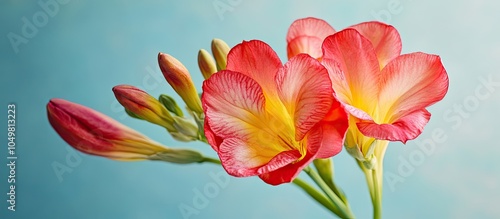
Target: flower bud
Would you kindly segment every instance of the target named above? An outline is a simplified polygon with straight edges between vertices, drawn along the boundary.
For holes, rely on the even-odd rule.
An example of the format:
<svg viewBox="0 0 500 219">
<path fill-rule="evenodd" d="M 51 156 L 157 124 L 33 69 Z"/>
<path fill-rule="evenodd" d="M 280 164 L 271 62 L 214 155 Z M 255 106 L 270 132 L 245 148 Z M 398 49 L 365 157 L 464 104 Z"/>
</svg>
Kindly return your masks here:
<svg viewBox="0 0 500 219">
<path fill-rule="evenodd" d="M 158 58 L 159 65 L 162 72 L 166 80 L 185 102 L 189 109 L 199 114 L 203 113 L 201 102 L 188 70 L 186 68 L 182 63 L 173 57 L 167 54 L 159 53 Z"/>
<path fill-rule="evenodd" d="M 212 53 L 216 61 L 218 70 L 225 70 L 227 65 L 227 56 L 230 50 L 230 48 L 227 43 L 220 39 L 213 39 L 212 42 L 211 47 Z"/>
<path fill-rule="evenodd" d="M 118 102 L 128 111 L 134 114 L 138 117 L 145 120 L 158 125 L 165 127 L 169 131 L 175 131 L 175 127 L 172 125 L 173 121 L 172 115 L 168 111 L 159 101 L 147 93 L 133 86 L 127 85 L 119 85 L 112 88 Z"/>
<path fill-rule="evenodd" d="M 198 54 L 198 65 L 202 74 L 204 78 L 204 79 L 208 79 L 211 75 L 217 72 L 217 67 L 215 62 L 213 58 L 206 50 L 202 49 L 201 49 Z"/>
<path fill-rule="evenodd" d="M 148 159 L 149 156 L 159 153 L 166 153 L 169 149 L 150 139 L 138 132 L 124 125 L 101 113 L 87 107 L 61 99 L 51 99 L 47 106 L 47 111 L 48 119 L 53 128 L 61 137 L 65 141 L 74 148 L 80 151 L 88 154 L 106 157 L 112 159 L 128 161 Z"/>
</svg>

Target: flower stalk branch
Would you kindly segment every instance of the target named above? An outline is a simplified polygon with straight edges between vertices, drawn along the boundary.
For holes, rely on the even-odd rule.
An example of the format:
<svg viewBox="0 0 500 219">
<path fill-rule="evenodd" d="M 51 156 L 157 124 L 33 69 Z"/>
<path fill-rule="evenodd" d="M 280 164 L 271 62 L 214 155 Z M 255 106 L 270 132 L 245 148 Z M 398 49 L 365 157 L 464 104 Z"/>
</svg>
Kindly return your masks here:
<svg viewBox="0 0 500 219">
<path fill-rule="evenodd" d="M 339 207 L 335 205 L 323 194 L 309 184 L 303 180 L 299 178 L 295 178 L 293 182 L 294 184 L 298 186 L 302 189 L 310 196 L 315 200 L 333 213 L 340 217 L 341 213 Z"/>
<path fill-rule="evenodd" d="M 373 207 L 373 217 L 374 219 L 378 219 L 382 218 L 382 169 L 377 167 L 376 167 L 372 169 L 367 169 L 363 167 L 362 167 L 365 175 L 370 194 Z"/>
<path fill-rule="evenodd" d="M 340 211 L 338 216 L 342 218 L 355 218 L 355 217 L 350 208 L 343 202 L 341 198 L 337 196 L 327 184 L 319 175 L 315 170 L 308 166 L 308 167 L 304 168 L 304 172 L 306 172 L 311 178 L 320 188 L 333 203 L 335 205 L 339 208 Z"/>
<path fill-rule="evenodd" d="M 325 182 L 339 198 L 341 198 L 343 202 L 347 205 L 348 205 L 348 201 L 344 193 L 334 182 L 333 175 L 334 175 L 333 164 L 333 160 L 330 158 L 326 159 L 315 159 L 313 163 L 320 176 Z"/>
</svg>

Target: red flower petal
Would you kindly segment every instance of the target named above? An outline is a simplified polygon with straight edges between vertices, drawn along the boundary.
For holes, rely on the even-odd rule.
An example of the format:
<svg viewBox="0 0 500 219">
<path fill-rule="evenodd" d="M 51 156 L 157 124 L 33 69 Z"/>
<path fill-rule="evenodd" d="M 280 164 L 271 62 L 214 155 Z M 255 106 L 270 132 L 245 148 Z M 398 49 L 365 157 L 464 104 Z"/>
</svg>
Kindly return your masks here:
<svg viewBox="0 0 500 219">
<path fill-rule="evenodd" d="M 299 54 L 305 53 L 317 59 L 318 58 L 322 57 L 321 44 L 322 46 L 323 40 L 324 39 L 313 36 L 299 36 L 293 40 L 288 43 L 287 48 L 287 55 L 289 59 Z"/>
<path fill-rule="evenodd" d="M 315 159 L 318 152 L 321 146 L 322 134 L 321 132 L 312 132 L 306 136 L 308 148 L 306 156 L 300 161 L 296 163 L 291 163 L 283 167 L 270 172 L 259 175 L 260 178 L 267 183 L 273 185 L 279 185 L 279 184 L 292 182 L 298 175 L 302 169 L 308 165 Z"/>
<path fill-rule="evenodd" d="M 332 105 L 331 109 L 322 121 L 317 125 L 317 129 L 321 132 L 323 136 L 321 146 L 317 154 L 317 158 L 329 158 L 336 155 L 342 150 L 344 138 L 347 130 L 349 126 L 348 121 L 348 115 L 345 111 L 341 106 L 339 102 L 335 100 Z M 310 131 L 314 133 L 314 129 Z"/>
<path fill-rule="evenodd" d="M 353 105 L 369 114 L 375 110 L 377 102 L 379 89 L 378 84 L 380 72 L 379 65 L 375 52 L 370 41 L 364 37 L 356 29 L 346 29 L 326 38 L 323 44 L 323 63 L 331 75 L 333 88 L 341 101 L 346 104 Z"/>
<path fill-rule="evenodd" d="M 399 33 L 393 26 L 382 23 L 380 22 L 375 21 L 371 22 L 366 22 L 355 25 L 350 27 L 356 29 L 357 31 L 371 42 L 376 53 L 380 64 L 381 69 L 388 64 L 387 63 L 401 54 L 402 45 Z"/>
<path fill-rule="evenodd" d="M 276 77 L 276 81 L 278 88 L 280 98 L 288 111 L 288 114 L 293 117 L 296 131 L 295 136 L 295 140 L 300 141 L 311 128 L 324 118 L 330 108 L 334 98 L 331 83 L 326 69 L 316 60 L 306 54 L 301 54 L 290 59 L 278 73 Z"/>
<path fill-rule="evenodd" d="M 224 168 L 231 176 L 243 177 L 252 176 L 266 173 L 276 170 L 292 163 L 301 157 L 300 151 L 296 150 L 283 151 L 279 152 L 265 153 L 261 150 L 269 149 L 272 147 L 263 147 L 263 145 L 257 145 L 253 143 L 234 138 L 227 138 L 229 139 L 224 139 L 219 148 L 219 157 Z"/>
<path fill-rule="evenodd" d="M 400 56 L 389 63 L 382 71 L 381 78 L 379 102 L 380 106 L 380 112 L 387 112 L 383 121 L 391 123 L 414 111 L 423 109 L 444 98 L 447 92 L 449 83 L 447 74 L 438 56 L 421 53 L 413 53 Z"/>
<path fill-rule="evenodd" d="M 210 79 L 206 80 L 203 85 L 203 91 L 202 101 L 205 112 L 206 118 L 208 120 L 210 131 L 217 134 L 221 139 L 236 137 L 242 139 L 251 138 L 250 134 L 260 132 L 262 124 L 262 120 L 264 111 L 265 100 L 260 86 L 255 81 L 241 73 L 225 70 L 213 75 Z"/>
<path fill-rule="evenodd" d="M 431 114 L 427 110 L 424 109 L 414 112 L 405 116 L 390 124 L 377 124 L 372 121 L 365 121 L 356 124 L 361 133 L 366 136 L 373 137 L 377 139 L 395 141 L 400 141 L 404 143 L 409 140 L 413 140 L 421 134 L 425 125 L 426 125 L 430 118 Z"/>
<path fill-rule="evenodd" d="M 276 94 L 276 85 L 274 81 L 275 75 L 282 66 L 282 64 L 278 56 L 270 46 L 261 41 L 255 40 L 245 41 L 231 49 L 228 55 L 227 65 L 226 69 L 232 71 L 239 72 L 253 79 L 261 86 L 263 91 L 266 96 L 272 96 Z"/>
<path fill-rule="evenodd" d="M 309 17 L 300 19 L 294 21 L 289 28 L 286 38 L 286 40 L 288 43 L 293 40 L 297 37 L 304 36 L 315 36 L 323 39 L 330 35 L 334 34 L 335 32 L 334 28 L 332 27 L 324 20 L 312 17 Z"/>
<path fill-rule="evenodd" d="M 288 31 L 286 39 L 288 44 L 287 49 L 289 59 L 294 56 L 300 53 L 306 53 L 310 55 L 315 58 L 319 58 L 322 54 L 321 49 L 321 44 L 326 37 L 335 33 L 335 31 L 326 21 L 315 18 L 309 17 L 307 18 L 299 19 L 293 22 L 290 27 Z"/>
</svg>

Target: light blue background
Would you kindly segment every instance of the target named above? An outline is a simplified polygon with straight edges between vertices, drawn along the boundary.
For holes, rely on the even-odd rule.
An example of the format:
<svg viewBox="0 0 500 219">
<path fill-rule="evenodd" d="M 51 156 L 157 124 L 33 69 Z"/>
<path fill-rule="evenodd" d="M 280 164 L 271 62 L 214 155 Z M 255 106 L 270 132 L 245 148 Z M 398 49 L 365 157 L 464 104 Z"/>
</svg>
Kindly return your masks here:
<svg viewBox="0 0 500 219">
<path fill-rule="evenodd" d="M 23 16 L 29 19 L 42 10 L 36 2 L 48 1 L 7 0 L 0 3 L 0 64 L 1 78 L 0 125 L 6 129 L 7 103 L 17 103 L 17 183 L 16 212 L 7 211 L 7 195 L 0 195 L 0 218 L 182 218 L 179 204 L 193 205 L 194 189 L 200 189 L 213 182 L 208 173 L 221 171 L 220 167 L 211 164 L 181 166 L 155 162 L 119 162 L 78 153 L 78 165 L 68 166 L 66 158 L 75 152 L 53 131 L 47 120 L 45 106 L 51 97 L 62 98 L 88 106 L 102 112 L 166 145 L 198 148 L 205 153 L 215 155 L 207 145 L 177 143 L 159 127 L 126 117 L 114 98 L 110 88 L 119 84 L 130 84 L 145 88 L 153 97 L 162 93 L 175 94 L 162 79 L 156 63 L 157 52 L 166 52 L 180 59 L 191 72 L 196 85 L 200 88 L 202 80 L 195 60 L 199 48 L 209 49 L 211 38 L 222 38 L 232 46 L 244 40 L 260 39 L 271 45 L 284 61 L 286 57 L 285 37 L 288 26 L 296 19 L 309 16 L 325 19 L 338 30 L 359 22 L 380 19 L 393 25 L 399 30 L 403 41 L 403 53 L 421 51 L 440 55 L 450 77 L 450 88 L 445 99 L 429 109 L 434 116 L 419 139 L 405 144 L 391 143 L 385 158 L 385 173 L 401 176 L 404 182 L 384 181 L 384 218 L 500 218 L 500 173 L 498 159 L 500 152 L 499 138 L 500 86 L 493 87 L 490 91 L 480 88 L 489 97 L 479 99 L 475 94 L 477 88 L 482 86 L 481 78 L 500 82 L 499 3 L 493 0 L 465 1 L 414 1 L 408 0 L 356 1 L 299 1 L 233 0 L 234 6 L 223 0 L 160 1 L 156 0 L 134 1 L 92 1 L 74 0 L 60 6 L 59 10 L 27 43 L 20 45 L 16 54 L 7 37 L 8 32 L 21 34 Z M 228 185 L 192 218 L 327 218 L 330 214 L 293 185 L 273 187 L 265 184 L 257 178 L 231 178 Z M 363 175 L 346 151 L 335 157 L 336 179 L 345 191 L 358 218 L 371 218 L 371 204 Z M 410 162 L 424 153 L 416 143 L 431 139 L 434 130 L 442 130 L 447 139 L 436 145 L 434 151 L 423 156 L 422 162 Z M 7 194 L 7 140 L 4 131 L 0 155 L 0 194 Z M 56 162 L 72 169 L 59 180 L 51 166 Z M 219 16 L 213 2 L 222 3 L 232 8 Z M 454 112 L 454 106 L 469 104 L 463 116 Z M 407 160 L 413 167 L 403 172 L 397 170 Z M 384 9 L 391 17 L 376 17 Z"/>
</svg>

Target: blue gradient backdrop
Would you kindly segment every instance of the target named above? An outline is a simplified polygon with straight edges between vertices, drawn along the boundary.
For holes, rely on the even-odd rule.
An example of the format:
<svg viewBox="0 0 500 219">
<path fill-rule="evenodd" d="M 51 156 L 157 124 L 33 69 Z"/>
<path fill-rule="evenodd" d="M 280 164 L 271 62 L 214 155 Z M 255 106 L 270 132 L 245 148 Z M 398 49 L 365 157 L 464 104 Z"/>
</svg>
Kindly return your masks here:
<svg viewBox="0 0 500 219">
<path fill-rule="evenodd" d="M 0 218 L 124 218 L 183 218 L 179 208 L 182 204 L 192 206 L 195 192 L 214 182 L 209 173 L 220 173 L 221 168 L 210 164 L 181 166 L 155 162 L 119 162 L 76 153 L 53 131 L 47 120 L 45 106 L 51 97 L 62 98 L 88 106 L 102 112 L 166 145 L 196 148 L 215 157 L 208 145 L 177 143 L 159 127 L 127 117 L 114 99 L 111 88 L 119 84 L 132 84 L 143 88 L 156 97 L 160 93 L 175 94 L 162 78 L 156 63 L 157 52 L 173 54 L 186 65 L 199 88 L 202 82 L 196 62 L 196 55 L 200 48 L 210 49 L 211 38 L 222 38 L 232 46 L 244 40 L 255 39 L 264 40 L 276 50 L 282 59 L 286 58 L 285 36 L 288 26 L 296 19 L 309 16 L 325 19 L 338 30 L 359 22 L 378 19 L 394 25 L 400 32 L 403 42 L 403 53 L 421 51 L 440 55 L 450 77 L 450 87 L 446 99 L 431 107 L 432 119 L 419 139 L 405 144 L 391 143 L 385 158 L 385 174 L 398 177 L 384 179 L 384 217 L 389 218 L 500 218 L 500 173 L 498 159 L 500 148 L 497 138 L 500 128 L 498 116 L 500 109 L 500 78 L 499 3 L 492 0 L 467 1 L 397 0 L 367 1 L 313 0 L 309 1 L 221 0 L 160 1 L 156 0 L 135 1 L 125 0 L 94 1 L 70 0 L 44 21 L 40 4 L 49 1 L 5 0 L 0 3 L 0 65 L 1 77 L 0 126 L 3 131 L 0 152 Z M 330 214 L 293 185 L 268 186 L 256 178 L 231 178 L 227 186 L 223 188 L 190 218 L 328 218 Z M 371 204 L 363 175 L 345 151 L 335 157 L 336 179 L 346 192 L 356 215 L 360 218 L 371 218 Z M 17 121 L 16 212 L 7 210 L 7 107 L 9 103 L 17 104 Z M 8 37 L 9 33 L 22 35 L 24 19 L 38 19 L 39 27 L 15 50 Z M 445 137 L 435 144 L 434 150 L 427 154 L 417 145 L 432 141 L 433 132 L 442 132 Z M 58 177 L 52 165 L 64 165 L 71 170 Z M 213 4 L 228 8 L 219 14 Z M 483 81 L 492 81 L 486 88 Z"/>
</svg>

